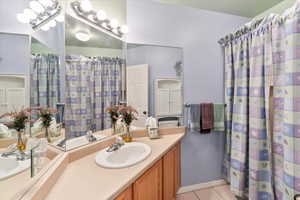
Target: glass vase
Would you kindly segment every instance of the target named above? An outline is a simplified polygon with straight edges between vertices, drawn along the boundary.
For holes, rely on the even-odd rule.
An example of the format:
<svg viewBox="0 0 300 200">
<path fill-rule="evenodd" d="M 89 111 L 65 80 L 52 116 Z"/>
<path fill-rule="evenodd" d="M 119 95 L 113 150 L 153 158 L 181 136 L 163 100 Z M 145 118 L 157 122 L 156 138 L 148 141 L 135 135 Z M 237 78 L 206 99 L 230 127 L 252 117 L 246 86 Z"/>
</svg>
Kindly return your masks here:
<svg viewBox="0 0 300 200">
<path fill-rule="evenodd" d="M 126 131 L 123 139 L 124 139 L 125 142 L 132 142 L 132 135 L 130 131 L 130 125 L 126 125 Z"/>
<path fill-rule="evenodd" d="M 116 123 L 112 123 L 112 135 L 115 135 L 117 132 L 116 127 Z"/>
<path fill-rule="evenodd" d="M 45 136 L 49 144 L 50 142 L 51 144 L 51 138 L 49 132 L 49 128 L 47 127 L 45 127 Z"/>
<path fill-rule="evenodd" d="M 17 148 L 20 152 L 24 152 L 26 148 L 26 146 L 24 140 L 22 136 L 24 135 L 22 131 L 18 131 L 17 134 Z"/>
</svg>

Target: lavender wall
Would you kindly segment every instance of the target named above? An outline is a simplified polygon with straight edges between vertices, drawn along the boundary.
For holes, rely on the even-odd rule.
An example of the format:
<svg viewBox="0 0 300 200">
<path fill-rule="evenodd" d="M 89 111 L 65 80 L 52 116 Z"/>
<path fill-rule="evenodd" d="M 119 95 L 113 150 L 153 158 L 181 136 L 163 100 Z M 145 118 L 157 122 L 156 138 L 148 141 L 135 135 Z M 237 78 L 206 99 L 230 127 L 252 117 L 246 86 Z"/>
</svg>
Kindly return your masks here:
<svg viewBox="0 0 300 200">
<path fill-rule="evenodd" d="M 11 34 L 4 34 L 0 33 L 0 74 L 16 74 L 25 75 L 29 74 L 30 56 L 30 49 L 29 38 L 27 35 Z"/>
<path fill-rule="evenodd" d="M 185 92 L 184 96 L 185 102 L 194 103 L 198 103 L 207 101 L 214 102 L 223 102 L 223 75 L 222 54 L 221 49 L 217 43 L 219 38 L 232 31 L 240 25 L 249 21 L 249 19 L 237 16 L 172 5 L 161 4 L 147 0 L 128 0 L 127 9 L 127 21 L 130 31 L 127 38 L 129 43 L 141 43 L 183 47 L 184 55 L 184 88 Z M 197 184 L 212 181 L 222 178 L 221 171 L 224 150 L 224 133 L 212 133 L 208 135 L 201 135 L 198 133 L 188 132 L 182 142 L 182 182 L 183 186 Z"/>
</svg>

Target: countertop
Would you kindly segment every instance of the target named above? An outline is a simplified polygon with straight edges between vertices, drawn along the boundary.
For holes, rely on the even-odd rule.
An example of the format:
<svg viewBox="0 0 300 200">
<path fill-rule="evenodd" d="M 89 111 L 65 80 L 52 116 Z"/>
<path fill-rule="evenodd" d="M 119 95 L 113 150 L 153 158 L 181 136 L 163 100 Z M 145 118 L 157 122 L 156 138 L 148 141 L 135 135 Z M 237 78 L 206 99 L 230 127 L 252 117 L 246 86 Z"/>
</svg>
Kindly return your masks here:
<svg viewBox="0 0 300 200">
<path fill-rule="evenodd" d="M 151 140 L 147 137 L 136 138 L 134 141 L 141 142 L 149 145 L 152 151 L 149 157 L 140 163 L 128 168 L 118 169 L 106 169 L 97 165 L 95 161 L 95 155 L 98 153 L 93 153 L 69 164 L 48 195 L 44 200 L 64 200 L 68 199 L 77 200 L 87 199 L 92 200 L 107 200 L 114 199 L 139 177 L 150 167 L 157 161 L 173 146 L 182 139 L 185 133 L 180 133 L 176 134 L 164 135 L 159 139 Z"/>
</svg>

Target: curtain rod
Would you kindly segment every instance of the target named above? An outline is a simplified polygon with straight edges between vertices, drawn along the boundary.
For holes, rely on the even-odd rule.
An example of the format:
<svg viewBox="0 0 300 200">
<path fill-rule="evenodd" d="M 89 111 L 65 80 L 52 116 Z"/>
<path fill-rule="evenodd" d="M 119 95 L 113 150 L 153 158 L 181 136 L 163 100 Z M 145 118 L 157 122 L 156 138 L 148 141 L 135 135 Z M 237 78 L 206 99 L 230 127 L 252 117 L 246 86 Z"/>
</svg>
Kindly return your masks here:
<svg viewBox="0 0 300 200">
<path fill-rule="evenodd" d="M 295 15 L 300 9 L 300 1 L 296 1 L 296 2 L 292 7 L 285 10 L 283 14 L 280 14 L 282 15 L 272 13 L 260 19 L 254 19 L 238 28 L 237 30 L 232 33 L 229 34 L 219 40 L 218 43 L 222 46 L 226 46 L 228 43 L 256 30 L 259 30 L 260 26 L 262 28 L 273 23 L 279 25 L 283 23 L 289 18 Z"/>
</svg>

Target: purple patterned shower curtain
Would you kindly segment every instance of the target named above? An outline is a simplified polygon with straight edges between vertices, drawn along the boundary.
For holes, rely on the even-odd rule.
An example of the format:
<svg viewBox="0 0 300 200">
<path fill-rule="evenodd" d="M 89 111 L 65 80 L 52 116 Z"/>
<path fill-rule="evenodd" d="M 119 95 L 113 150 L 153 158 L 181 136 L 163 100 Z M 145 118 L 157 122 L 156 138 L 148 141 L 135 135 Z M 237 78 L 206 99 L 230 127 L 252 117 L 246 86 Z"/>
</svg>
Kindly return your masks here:
<svg viewBox="0 0 300 200">
<path fill-rule="evenodd" d="M 111 122 L 109 116 L 105 111 L 106 107 L 119 104 L 121 96 L 122 67 L 124 66 L 124 60 L 117 58 L 110 58 L 100 57 L 90 58 L 82 56 L 68 55 L 66 59 L 66 109 L 65 113 L 67 137 L 69 138 L 84 135 L 90 130 L 95 131 L 111 128 Z"/>
<path fill-rule="evenodd" d="M 227 120 L 225 164 L 225 175 L 231 185 L 231 189 L 237 196 L 246 197 L 252 200 L 292 200 L 294 195 L 300 193 L 300 13 L 299 4 L 296 4 L 293 11 L 283 17 L 275 16 L 268 22 L 260 25 L 251 31 L 229 40 L 224 44 L 225 54 L 225 101 L 227 105 L 227 110 L 226 114 Z M 272 104 L 274 109 L 269 109 Z"/>
</svg>

